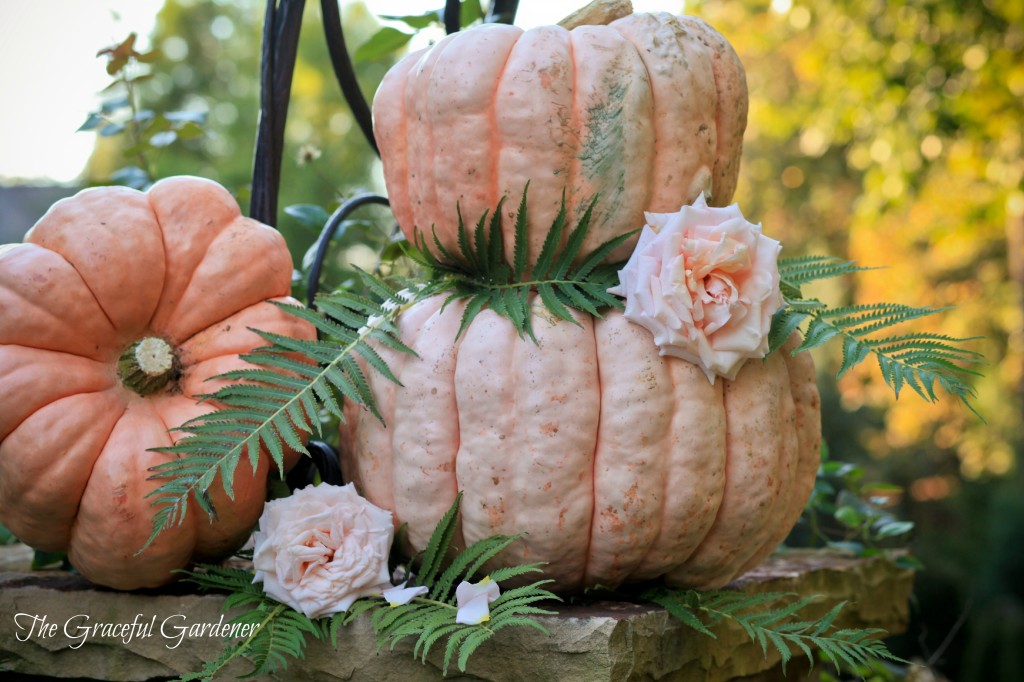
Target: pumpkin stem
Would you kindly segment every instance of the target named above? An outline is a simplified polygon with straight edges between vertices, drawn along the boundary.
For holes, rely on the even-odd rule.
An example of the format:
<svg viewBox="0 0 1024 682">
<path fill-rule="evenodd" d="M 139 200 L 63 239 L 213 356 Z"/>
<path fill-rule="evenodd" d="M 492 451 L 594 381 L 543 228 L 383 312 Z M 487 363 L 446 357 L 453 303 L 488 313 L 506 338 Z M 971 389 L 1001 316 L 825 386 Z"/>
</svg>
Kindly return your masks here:
<svg viewBox="0 0 1024 682">
<path fill-rule="evenodd" d="M 122 352 L 118 362 L 118 371 L 123 385 L 140 395 L 148 395 L 162 389 L 176 377 L 176 360 L 173 349 L 165 340 L 155 337 L 146 337 L 132 344 Z"/>
<path fill-rule="evenodd" d="M 568 30 L 585 25 L 606 25 L 617 19 L 633 14 L 633 9 L 630 0 L 593 0 L 593 1 L 559 21 L 558 25 Z"/>
</svg>

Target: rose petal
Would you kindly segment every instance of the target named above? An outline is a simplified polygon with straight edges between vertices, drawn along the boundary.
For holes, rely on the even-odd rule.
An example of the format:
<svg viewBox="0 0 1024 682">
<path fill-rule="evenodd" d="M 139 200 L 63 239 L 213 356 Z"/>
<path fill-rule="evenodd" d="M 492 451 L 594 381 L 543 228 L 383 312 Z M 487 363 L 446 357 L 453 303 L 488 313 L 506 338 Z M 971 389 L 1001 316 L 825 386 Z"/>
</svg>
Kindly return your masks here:
<svg viewBox="0 0 1024 682">
<path fill-rule="evenodd" d="M 401 585 L 382 591 L 382 597 L 393 607 L 407 604 L 414 598 L 428 593 L 429 589 L 425 586 L 406 587 L 404 581 Z"/>
<path fill-rule="evenodd" d="M 460 606 L 481 595 L 486 595 L 488 603 L 492 602 L 498 598 L 500 594 L 500 590 L 498 584 L 491 580 L 489 576 L 486 576 L 477 583 L 470 583 L 466 581 L 460 582 L 456 589 L 456 602 Z"/>
<path fill-rule="evenodd" d="M 473 625 L 479 624 L 490 619 L 489 612 L 489 605 L 490 601 L 485 593 L 480 595 L 467 601 L 458 608 L 455 621 L 460 624 Z"/>
</svg>

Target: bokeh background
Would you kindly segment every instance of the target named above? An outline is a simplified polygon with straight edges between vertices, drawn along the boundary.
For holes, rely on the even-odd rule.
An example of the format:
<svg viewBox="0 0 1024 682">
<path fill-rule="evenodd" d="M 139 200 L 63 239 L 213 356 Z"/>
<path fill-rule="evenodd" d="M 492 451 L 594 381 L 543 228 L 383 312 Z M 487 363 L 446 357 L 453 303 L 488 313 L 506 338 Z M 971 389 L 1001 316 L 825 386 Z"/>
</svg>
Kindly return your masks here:
<svg viewBox="0 0 1024 682">
<path fill-rule="evenodd" d="M 901 492 L 887 494 L 892 513 L 915 523 L 911 551 L 926 567 L 918 574 L 910 630 L 890 643 L 898 654 L 927 663 L 935 674 L 959 681 L 1024 680 L 1024 198 L 1024 4 L 1018 0 L 788 0 L 719 2 L 651 0 L 637 7 L 695 14 L 707 20 L 732 42 L 746 67 L 752 103 L 737 200 L 747 216 L 762 222 L 766 233 L 783 241 L 787 254 L 825 253 L 883 267 L 820 291 L 834 304 L 881 300 L 949 308 L 929 330 L 960 337 L 981 337 L 970 346 L 986 356 L 973 404 L 984 421 L 953 399 L 928 404 L 907 390 L 897 401 L 868 363 L 835 383 L 835 352 L 818 355 L 830 457 L 863 467 L 866 480 L 896 484 Z M 183 173 L 211 176 L 247 202 L 258 109 L 258 80 L 263 3 L 257 0 L 36 0 L 28 4 L 2 1 L 0 14 L 0 242 L 16 241 L 53 200 L 91 184 L 106 184 L 127 164 L 128 135 L 74 131 L 117 92 L 99 92 L 112 81 L 96 52 L 137 32 L 140 51 L 156 50 L 136 88 L 140 105 L 158 112 L 188 112 L 199 129 L 148 152 L 154 177 Z M 299 267 L 319 230 L 318 218 L 344 198 L 365 190 L 383 191 L 379 164 L 354 125 L 328 63 L 317 3 L 308 2 L 287 129 L 281 205 L 306 207 L 281 213 L 279 222 Z M 365 3 L 342 0 L 349 47 L 356 49 L 380 28 L 380 14 L 417 14 L 442 3 L 416 0 Z M 555 22 L 581 3 L 558 0 L 521 0 L 519 25 Z M 399 52 L 356 61 L 367 97 Z M 339 251 L 338 260 L 374 257 L 358 238 Z M 411 44 L 432 38 L 427 30 Z"/>
</svg>

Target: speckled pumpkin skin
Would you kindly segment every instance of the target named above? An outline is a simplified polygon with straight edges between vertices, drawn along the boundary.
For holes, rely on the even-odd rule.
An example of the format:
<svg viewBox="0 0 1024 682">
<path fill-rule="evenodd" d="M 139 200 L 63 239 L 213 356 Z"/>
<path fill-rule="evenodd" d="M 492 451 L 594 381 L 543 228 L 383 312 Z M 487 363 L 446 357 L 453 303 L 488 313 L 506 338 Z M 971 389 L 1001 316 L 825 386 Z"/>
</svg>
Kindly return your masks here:
<svg viewBox="0 0 1024 682">
<path fill-rule="evenodd" d="M 518 337 L 509 321 L 485 309 L 456 341 L 462 308 L 454 303 L 442 312 L 440 297 L 417 303 L 400 317 L 401 336 L 419 357 L 380 349 L 404 386 L 369 373 L 387 428 L 366 411 L 350 408 L 342 433 L 344 471 L 371 501 L 395 512 L 396 523 L 407 523 L 411 548 L 422 549 L 438 519 L 463 490 L 462 521 L 455 541 L 467 543 L 496 534 L 528 533 L 502 559 L 510 564 L 543 560 L 557 590 L 568 592 L 599 584 L 609 586 L 663 576 L 672 585 L 706 588 L 720 587 L 765 558 L 785 538 L 811 493 L 819 460 L 820 408 L 812 361 L 807 353 L 791 356 L 797 338 L 763 361 L 748 361 L 735 380 L 709 383 L 703 372 L 689 362 L 659 355 L 649 333 L 614 311 L 603 320 L 579 314 L 579 326 L 555 319 L 534 301 L 532 322 L 539 344 Z"/>
<path fill-rule="evenodd" d="M 238 356 L 266 343 L 248 327 L 305 339 L 316 338 L 312 326 L 270 304 L 269 300 L 288 301 L 293 264 L 279 232 L 242 216 L 232 195 L 212 181 L 191 177 L 163 179 L 145 193 L 122 187 L 95 187 L 56 203 L 19 244 L 0 245 L 0 519 L 19 539 L 40 550 L 67 551 L 71 562 L 89 581 L 123 590 L 157 586 L 175 579 L 172 569 L 183 568 L 194 559 L 213 560 L 228 555 L 243 543 L 263 510 L 269 457 L 262 457 L 255 473 L 244 456 L 234 478 L 235 500 L 228 500 L 218 479 L 209 492 L 220 517 L 215 524 L 192 503 L 183 523 L 162 533 L 146 551 L 136 555 L 151 533 L 154 508 L 146 495 L 161 484 L 149 479 L 149 468 L 175 456 L 148 450 L 173 444 L 168 429 L 216 408 L 196 397 L 219 388 L 208 378 L 248 365 Z M 164 339 L 175 349 L 179 377 L 160 391 L 144 396 L 127 389 L 118 375 L 118 357 L 126 347 L 145 337 Z"/>
<path fill-rule="evenodd" d="M 744 69 L 729 43 L 706 23 L 694 17 L 637 13 L 602 26 L 520 28 L 499 24 L 487 24 L 448 36 L 430 48 L 409 55 L 392 68 L 381 83 L 373 104 L 374 124 L 392 209 L 407 238 L 419 229 L 430 241 L 432 228 L 445 248 L 457 253 L 456 203 L 470 226 L 505 195 L 503 219 L 506 252 L 512 254 L 514 215 L 529 180 L 528 233 L 530 252 L 535 258 L 557 213 L 564 193 L 570 220 L 578 219 L 592 198 L 598 197 L 583 253 L 612 238 L 644 225 L 643 211 L 673 212 L 705 192 L 714 206 L 728 205 L 735 190 L 748 106 Z M 610 255 L 611 261 L 627 258 L 635 244 L 635 238 Z"/>
</svg>

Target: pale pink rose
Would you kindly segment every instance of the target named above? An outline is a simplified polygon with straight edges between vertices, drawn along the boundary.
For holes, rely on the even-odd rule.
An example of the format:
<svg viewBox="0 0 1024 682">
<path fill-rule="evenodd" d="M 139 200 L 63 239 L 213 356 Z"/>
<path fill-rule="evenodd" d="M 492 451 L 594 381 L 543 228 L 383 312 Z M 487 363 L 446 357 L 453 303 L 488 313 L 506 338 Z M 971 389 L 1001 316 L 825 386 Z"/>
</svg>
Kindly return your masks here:
<svg viewBox="0 0 1024 682">
<path fill-rule="evenodd" d="M 259 522 L 260 530 L 254 533 L 254 582 L 262 582 L 267 595 L 313 618 L 347 610 L 356 599 L 379 594 L 391 586 L 388 558 L 393 536 L 392 514 L 375 506 L 357 494 L 352 484 L 341 486 L 322 484 L 297 490 L 290 496 L 267 503 Z"/>
<path fill-rule="evenodd" d="M 713 384 L 716 375 L 732 380 L 748 358 L 763 358 L 767 353 L 772 315 L 783 306 L 777 261 L 781 247 L 778 241 L 762 235 L 760 226 L 747 222 L 735 204 L 724 208 L 708 207 L 703 194 L 690 206 L 682 206 L 679 212 L 664 214 L 649 213 L 638 243 L 625 268 L 619 271 L 620 285 L 608 291 L 625 298 L 625 318 L 650 330 L 661 354 L 678 357 L 700 366 Z"/>
</svg>

